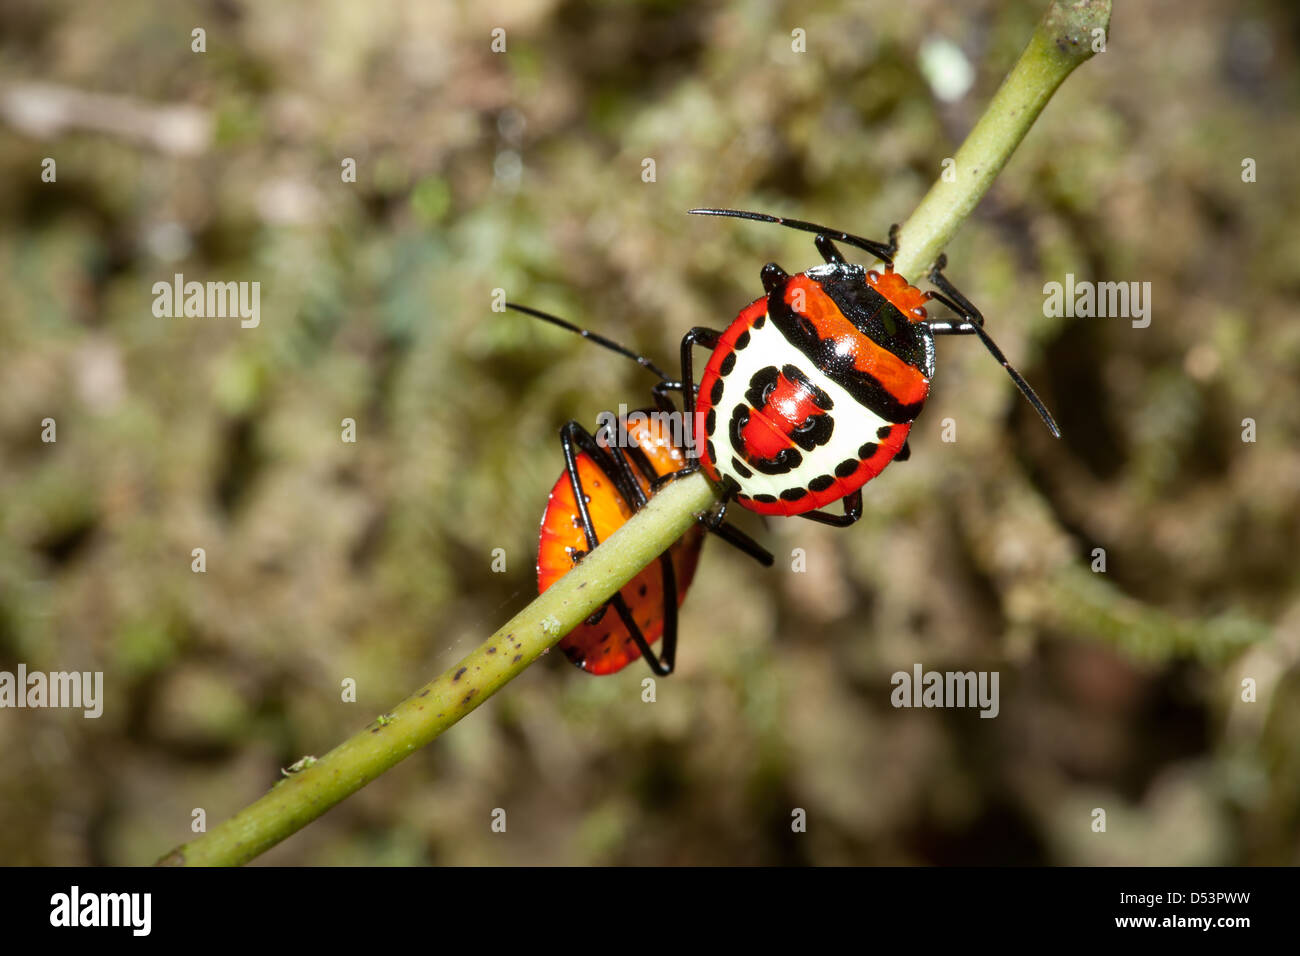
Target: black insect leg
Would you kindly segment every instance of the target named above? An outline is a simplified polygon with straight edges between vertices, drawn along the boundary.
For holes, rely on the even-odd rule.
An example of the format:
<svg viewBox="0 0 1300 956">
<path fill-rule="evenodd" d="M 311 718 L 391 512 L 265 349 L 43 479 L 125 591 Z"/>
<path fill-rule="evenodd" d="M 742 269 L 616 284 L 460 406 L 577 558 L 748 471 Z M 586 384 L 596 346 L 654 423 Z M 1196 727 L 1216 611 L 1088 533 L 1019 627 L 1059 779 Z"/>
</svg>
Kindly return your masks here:
<svg viewBox="0 0 1300 956">
<path fill-rule="evenodd" d="M 942 271 L 946 264 L 946 256 L 940 255 L 927 279 L 939 290 L 927 292 L 927 297 L 940 302 L 958 315 L 960 321 L 944 320 L 932 320 L 926 322 L 933 334 L 973 334 L 978 336 L 992 356 L 1003 366 L 1024 396 L 1036 410 L 1054 437 L 1060 438 L 1059 428 L 1041 400 L 1023 377 L 1009 362 L 1000 349 L 984 329 L 984 318 L 977 308 L 950 283 Z"/>
<path fill-rule="evenodd" d="M 847 261 L 829 237 L 823 234 L 819 234 L 815 238 L 814 242 L 817 249 L 827 264 L 846 264 Z"/>
<path fill-rule="evenodd" d="M 652 388 L 652 393 L 657 408 L 663 411 L 676 413 L 678 409 L 668 393 L 675 391 L 683 391 L 682 382 L 665 380 L 655 384 Z"/>
<path fill-rule="evenodd" d="M 746 534 L 730 524 L 723 522 L 714 527 L 705 526 L 724 541 L 751 557 L 765 567 L 771 567 L 774 562 L 774 556 Z"/>
<path fill-rule="evenodd" d="M 662 580 L 662 614 L 663 618 L 662 655 L 657 657 L 646 640 L 621 593 L 616 593 L 609 602 L 615 609 L 652 672 L 659 676 L 669 676 L 674 669 L 678 630 L 678 603 L 675 571 L 670 551 L 666 551 L 658 558 Z"/>
<path fill-rule="evenodd" d="M 626 459 L 615 444 L 613 453 L 601 448 L 594 437 L 575 421 L 571 421 L 560 431 L 566 466 L 587 545 L 587 551 L 572 555 L 575 564 L 598 546 L 599 542 L 594 529 L 577 465 L 577 455 L 579 451 L 588 455 L 613 482 L 617 491 L 634 510 L 644 503 L 644 494 L 629 473 Z M 671 673 L 674 665 L 677 636 L 677 597 L 676 578 L 670 552 L 666 551 L 659 557 L 662 579 L 664 633 L 662 661 L 655 655 L 621 594 L 617 593 L 602 608 L 587 619 L 588 623 L 598 623 L 609 606 L 613 606 L 645 660 L 655 674 L 665 676 Z M 636 492 L 625 486 L 630 478 Z"/>
<path fill-rule="evenodd" d="M 698 519 L 706 529 L 766 567 L 772 566 L 775 560 L 770 553 L 745 533 L 732 525 L 725 523 L 724 519 L 728 502 L 724 501 L 716 510 Z M 652 483 L 652 490 L 657 492 L 664 484 L 700 469 L 697 464 L 681 470 L 662 476 Z"/>
<path fill-rule="evenodd" d="M 700 470 L 701 466 L 697 463 L 693 463 L 682 468 L 660 476 L 651 483 L 652 493 L 657 493 L 664 487 L 672 482 L 690 475 Z"/>
<path fill-rule="evenodd" d="M 694 424 L 696 402 L 693 367 L 693 350 L 696 345 L 712 350 L 716 348 L 722 334 L 716 330 L 700 327 L 696 327 L 689 330 L 684 336 L 681 343 L 681 362 L 682 372 L 680 380 L 683 384 L 682 393 L 685 410 L 685 428 L 688 451 L 693 447 L 695 431 Z M 698 457 L 698 453 L 691 456 Z"/>
<path fill-rule="evenodd" d="M 927 297 L 940 302 L 957 314 L 959 320 L 945 319 L 937 319 L 926 322 L 934 334 L 974 334 L 974 325 L 984 326 L 984 318 L 976 306 L 951 284 L 943 272 L 947 264 L 946 254 L 941 254 L 937 259 L 927 278 L 939 290 L 928 292 Z"/>
<path fill-rule="evenodd" d="M 844 510 L 844 515 L 835 515 L 822 511 L 814 511 L 801 513 L 799 517 L 835 527 L 847 527 L 855 523 L 862 516 L 862 494 L 860 488 L 842 499 Z"/>
<path fill-rule="evenodd" d="M 620 444 L 621 436 L 615 434 L 607 426 L 601 430 L 606 449 L 617 473 L 617 489 L 635 513 L 644 507 L 648 499 L 638 479 L 627 450 Z M 638 466 L 643 473 L 646 468 Z M 636 448 L 636 453 L 640 455 L 640 450 Z"/>
<path fill-rule="evenodd" d="M 591 519 L 577 464 L 578 452 L 586 453 L 604 473 L 611 473 L 613 463 L 607 452 L 599 446 L 594 437 L 578 422 L 571 420 L 561 429 L 561 441 L 565 459 L 565 467 L 575 499 L 587 546 L 587 554 L 599 544 Z"/>
<path fill-rule="evenodd" d="M 693 371 L 693 348 L 697 345 L 713 350 L 717 346 L 721 333 L 715 330 L 701 327 L 696 327 L 689 330 L 682 339 L 681 348 L 682 374 L 679 385 L 685 409 L 683 416 L 684 447 L 692 463 L 679 470 L 661 476 L 652 483 L 652 490 L 657 491 L 671 481 L 699 471 L 699 449 L 695 449 L 695 415 L 696 401 Z"/>
</svg>

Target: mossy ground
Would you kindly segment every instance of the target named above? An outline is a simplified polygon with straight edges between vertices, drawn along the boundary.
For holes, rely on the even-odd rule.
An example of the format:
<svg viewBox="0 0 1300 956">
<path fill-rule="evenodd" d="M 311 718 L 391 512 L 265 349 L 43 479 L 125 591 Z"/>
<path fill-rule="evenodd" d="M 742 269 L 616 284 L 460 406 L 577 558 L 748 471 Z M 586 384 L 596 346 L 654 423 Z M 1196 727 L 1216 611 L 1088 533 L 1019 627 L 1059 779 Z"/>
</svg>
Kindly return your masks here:
<svg viewBox="0 0 1300 956">
<path fill-rule="evenodd" d="M 558 331 L 491 310 L 492 289 L 603 331 L 670 365 L 686 327 L 722 325 L 756 294 L 763 262 L 803 269 L 817 258 L 806 235 L 683 214 L 697 204 L 762 208 L 880 236 L 915 205 L 1020 51 L 1041 3 L 313 3 L 170 5 L 124 0 L 115 4 L 15 3 L 5 7 L 0 76 L 9 91 L 30 80 L 201 110 L 213 138 L 196 154 L 172 154 L 117 133 L 72 128 L 48 137 L 0 125 L 0 668 L 104 670 L 107 703 L 99 721 L 55 710 L 0 712 L 0 863 L 145 863 L 187 837 L 194 807 L 215 823 L 262 793 L 297 758 L 323 752 L 471 648 L 531 597 L 537 520 L 560 465 L 558 427 L 649 396 L 646 373 Z M 1300 529 L 1300 222 L 1297 15 L 1289 2 L 1119 4 L 1106 50 L 1067 81 L 951 249 L 950 277 L 980 304 L 1001 344 L 1056 413 L 1066 437 L 1055 443 L 974 340 L 943 340 L 933 399 L 913 433 L 913 456 L 867 487 L 865 519 L 847 532 L 799 521 L 743 522 L 780 557 L 767 573 L 711 541 L 683 613 L 679 671 L 642 704 L 640 670 L 593 680 L 552 654 L 439 741 L 264 857 L 271 863 L 1299 863 L 1300 695 L 1296 544 Z M 920 661 L 927 669 L 1000 671 L 1001 715 L 892 709 L 889 676 Z M 179 271 L 189 279 L 261 282 L 262 325 L 153 316 L 151 285 Z M 1151 282 L 1153 320 L 1044 318 L 1043 283 L 1077 278 Z M 952 40 L 976 66 L 974 88 L 954 105 L 935 101 L 917 54 L 934 37 Z M 39 441 L 43 418 L 57 420 L 57 444 Z M 357 680 L 357 704 L 339 702 L 344 678 Z M 792 809 L 807 810 L 808 833 L 791 833 Z M 1108 810 L 1107 834 L 1091 832 L 1094 807 Z M 193 27 L 207 29 L 207 53 L 191 52 Z M 57 183 L 39 180 L 45 156 L 57 159 Z M 340 441 L 341 419 L 356 419 L 357 443 Z M 508 811 L 507 834 L 491 831 L 494 807 Z M 1258 681 L 1258 702 L 1240 701 L 1245 677 Z M 507 52 L 491 52 L 493 28 L 506 28 Z M 1088 570 L 1096 547 L 1106 549 L 1105 575 Z M 357 182 L 340 181 L 343 158 L 356 159 Z M 807 53 L 791 52 L 792 29 L 806 30 Z M 792 549 L 804 549 L 807 573 L 790 571 Z"/>
</svg>

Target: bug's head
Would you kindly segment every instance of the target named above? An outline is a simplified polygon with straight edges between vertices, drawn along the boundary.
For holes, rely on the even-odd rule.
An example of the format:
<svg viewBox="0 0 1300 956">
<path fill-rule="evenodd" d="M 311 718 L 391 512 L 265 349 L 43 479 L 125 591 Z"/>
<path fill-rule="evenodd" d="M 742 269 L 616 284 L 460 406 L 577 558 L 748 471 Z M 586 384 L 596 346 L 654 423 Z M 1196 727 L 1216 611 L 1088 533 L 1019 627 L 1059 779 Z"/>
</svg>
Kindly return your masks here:
<svg viewBox="0 0 1300 956">
<path fill-rule="evenodd" d="M 866 283 L 891 304 L 911 322 L 923 322 L 928 318 L 924 303 L 929 300 L 926 294 L 911 284 L 900 274 L 891 270 L 883 273 L 873 270 L 866 271 Z"/>
</svg>

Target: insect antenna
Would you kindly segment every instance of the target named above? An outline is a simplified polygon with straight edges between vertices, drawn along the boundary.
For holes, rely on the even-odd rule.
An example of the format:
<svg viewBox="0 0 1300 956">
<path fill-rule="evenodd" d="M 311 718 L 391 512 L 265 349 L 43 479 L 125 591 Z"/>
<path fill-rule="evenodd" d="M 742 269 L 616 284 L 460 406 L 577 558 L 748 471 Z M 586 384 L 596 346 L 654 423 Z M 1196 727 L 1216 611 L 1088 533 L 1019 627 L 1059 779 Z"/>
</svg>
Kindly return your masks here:
<svg viewBox="0 0 1300 956">
<path fill-rule="evenodd" d="M 1024 396 L 1035 409 L 1053 436 L 1059 439 L 1061 435 L 1059 428 L 1044 404 L 1024 378 L 1008 361 L 1000 349 L 984 329 L 982 316 L 972 303 L 951 284 L 943 273 L 947 261 L 945 255 L 939 255 L 928 278 L 937 289 L 927 293 L 928 297 L 942 303 L 961 317 L 961 323 L 954 327 L 945 321 L 930 324 L 933 330 L 942 325 L 947 332 L 962 334 L 972 332 L 977 335 L 994 358 L 1003 366 Z"/>
<path fill-rule="evenodd" d="M 554 315 L 530 307 L 507 302 L 505 307 L 547 322 L 577 334 L 594 343 L 633 360 L 655 375 L 662 381 L 667 381 L 670 377 L 650 360 L 610 339 L 589 330 L 584 329 Z"/>
<path fill-rule="evenodd" d="M 1032 405 L 1055 438 L 1061 438 L 1061 433 L 1057 424 L 1044 404 L 1021 374 L 1010 364 L 1000 349 L 979 323 L 970 323 L 973 330 L 996 360 L 1002 365 L 1027 400 Z"/>
<path fill-rule="evenodd" d="M 806 221 L 741 210 L 706 208 L 689 209 L 688 214 L 730 217 L 772 223 L 803 231 L 827 236 L 835 240 L 854 246 L 870 253 L 882 261 L 892 265 L 894 252 L 890 245 L 867 239 Z"/>
</svg>

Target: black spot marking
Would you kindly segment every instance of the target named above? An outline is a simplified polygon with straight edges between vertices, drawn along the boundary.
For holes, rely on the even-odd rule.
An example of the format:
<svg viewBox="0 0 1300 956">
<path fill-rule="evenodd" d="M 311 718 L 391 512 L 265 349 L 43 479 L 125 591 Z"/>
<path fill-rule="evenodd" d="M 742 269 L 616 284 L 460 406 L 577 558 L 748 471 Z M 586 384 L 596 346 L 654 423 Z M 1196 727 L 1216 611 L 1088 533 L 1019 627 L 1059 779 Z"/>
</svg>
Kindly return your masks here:
<svg viewBox="0 0 1300 956">
<path fill-rule="evenodd" d="M 738 336 L 733 347 L 736 352 L 744 349 L 750 344 L 751 338 L 749 330 L 747 329 Z"/>
<path fill-rule="evenodd" d="M 755 372 L 751 377 L 748 388 L 745 393 L 745 398 L 754 409 L 762 409 L 767 403 L 777 384 L 780 374 L 776 366 L 767 366 Z"/>
<path fill-rule="evenodd" d="M 861 459 L 868 459 L 875 455 L 879 447 L 876 443 L 869 442 L 862 445 L 858 450 L 858 454 Z"/>
<path fill-rule="evenodd" d="M 766 313 L 757 316 L 753 322 L 751 327 L 756 330 L 764 327 L 767 318 Z"/>
<path fill-rule="evenodd" d="M 714 462 L 718 460 L 713 442 L 710 440 L 706 442 L 706 453 L 709 461 Z"/>
<path fill-rule="evenodd" d="M 858 459 L 846 459 L 836 466 L 835 471 L 836 476 L 842 478 L 846 478 L 855 472 L 859 465 Z"/>
<path fill-rule="evenodd" d="M 712 436 L 716 428 L 716 410 L 711 407 L 706 417 L 705 426 L 706 435 Z"/>
<path fill-rule="evenodd" d="M 720 378 L 716 378 L 710 393 L 711 404 L 716 406 L 721 399 L 724 389 L 724 381 Z"/>
<path fill-rule="evenodd" d="M 780 493 L 780 498 L 786 501 L 792 502 L 799 501 L 807 495 L 806 489 L 798 487 L 784 490 Z"/>
<path fill-rule="evenodd" d="M 834 418 L 827 414 L 814 414 L 809 416 L 793 430 L 790 436 L 793 441 L 806 451 L 810 451 L 829 442 L 833 432 L 834 424 Z"/>
<path fill-rule="evenodd" d="M 723 359 L 720 364 L 719 371 L 722 376 L 726 376 L 730 374 L 734 368 L 737 360 L 734 351 L 728 353 Z"/>
<path fill-rule="evenodd" d="M 753 496 L 754 501 L 765 504 L 771 504 L 776 502 L 778 498 L 769 494 L 761 493 Z"/>
<path fill-rule="evenodd" d="M 734 472 L 743 478 L 747 479 L 753 477 L 753 472 L 735 457 L 731 457 L 731 465 Z"/>
<path fill-rule="evenodd" d="M 830 474 L 824 474 L 815 478 L 808 482 L 808 488 L 814 492 L 820 492 L 826 490 L 834 484 L 835 479 Z"/>
<path fill-rule="evenodd" d="M 648 590 L 647 585 L 643 583 L 640 587 L 638 592 L 639 596 L 643 598 L 647 596 Z"/>
<path fill-rule="evenodd" d="M 888 438 L 892 433 L 894 425 L 886 425 L 878 428 L 877 435 L 878 439 L 884 440 Z"/>
<path fill-rule="evenodd" d="M 455 674 L 452 681 L 458 681 L 462 675 L 466 672 L 467 668 L 462 666 Z"/>
</svg>

